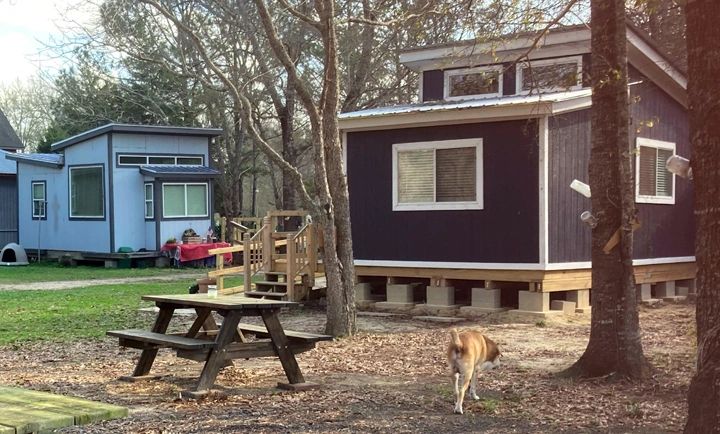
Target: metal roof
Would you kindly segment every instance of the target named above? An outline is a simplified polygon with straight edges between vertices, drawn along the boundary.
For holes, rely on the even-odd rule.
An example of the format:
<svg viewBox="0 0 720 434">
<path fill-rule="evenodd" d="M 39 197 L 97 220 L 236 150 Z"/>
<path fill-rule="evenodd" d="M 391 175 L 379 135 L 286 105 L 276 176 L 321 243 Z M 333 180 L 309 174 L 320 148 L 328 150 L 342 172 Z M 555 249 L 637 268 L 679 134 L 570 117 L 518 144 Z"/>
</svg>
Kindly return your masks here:
<svg viewBox="0 0 720 434">
<path fill-rule="evenodd" d="M 0 148 L 5 149 L 20 149 L 24 148 L 24 146 L 17 134 L 13 128 L 10 124 L 4 113 L 0 109 Z"/>
<path fill-rule="evenodd" d="M 16 174 L 17 172 L 16 166 L 16 162 L 12 160 L 4 158 L 7 155 L 11 153 L 0 149 L 0 174 Z"/>
<path fill-rule="evenodd" d="M 7 159 L 32 164 L 59 168 L 64 165 L 64 155 L 51 153 L 36 153 L 32 154 L 14 153 L 9 153 L 5 155 Z"/>
<path fill-rule="evenodd" d="M 220 176 L 220 172 L 212 168 L 206 166 L 192 165 L 141 165 L 139 168 L 141 174 L 155 177 L 156 178 L 201 178 L 205 179 L 210 178 L 214 178 Z"/>
<path fill-rule="evenodd" d="M 224 130 L 217 128 L 205 128 L 151 125 L 137 125 L 110 123 L 84 132 L 55 143 L 51 145 L 51 150 L 60 150 L 77 143 L 82 142 L 107 133 L 144 134 L 177 135 L 186 136 L 215 137 L 222 134 Z"/>
<path fill-rule="evenodd" d="M 447 101 L 443 100 L 412 104 L 375 108 L 339 114 L 339 120 L 343 120 L 376 117 L 400 114 L 408 114 L 430 112 L 447 111 L 467 109 L 489 107 L 515 106 L 548 102 L 553 103 L 591 96 L 592 90 L 588 88 L 579 90 L 539 94 L 485 98 L 468 99 L 456 101 Z"/>
</svg>

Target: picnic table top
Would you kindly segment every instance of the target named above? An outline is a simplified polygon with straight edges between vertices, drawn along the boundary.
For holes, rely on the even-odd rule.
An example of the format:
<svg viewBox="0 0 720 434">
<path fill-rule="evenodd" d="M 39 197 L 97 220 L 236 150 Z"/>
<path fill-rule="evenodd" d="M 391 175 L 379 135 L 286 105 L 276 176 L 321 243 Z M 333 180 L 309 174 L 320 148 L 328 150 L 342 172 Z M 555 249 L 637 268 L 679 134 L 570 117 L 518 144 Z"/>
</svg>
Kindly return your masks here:
<svg viewBox="0 0 720 434">
<path fill-rule="evenodd" d="M 205 293 L 198 293 L 196 294 L 153 295 L 146 295 L 142 296 L 142 300 L 153 301 L 159 304 L 163 303 L 176 304 L 191 307 L 201 307 L 215 309 L 222 309 L 231 310 L 257 308 L 260 309 L 268 309 L 298 306 L 296 302 L 252 298 L 237 294 L 233 295 L 220 295 L 212 297 Z"/>
</svg>

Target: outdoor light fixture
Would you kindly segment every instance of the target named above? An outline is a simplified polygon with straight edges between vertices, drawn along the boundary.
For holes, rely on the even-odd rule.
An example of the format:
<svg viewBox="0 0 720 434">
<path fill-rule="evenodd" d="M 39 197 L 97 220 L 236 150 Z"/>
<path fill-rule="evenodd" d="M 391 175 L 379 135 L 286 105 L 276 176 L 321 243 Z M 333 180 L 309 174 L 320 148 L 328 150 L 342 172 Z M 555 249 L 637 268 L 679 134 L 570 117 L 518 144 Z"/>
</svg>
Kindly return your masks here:
<svg viewBox="0 0 720 434">
<path fill-rule="evenodd" d="M 666 166 L 667 170 L 672 173 L 686 179 L 692 180 L 692 169 L 690 166 L 690 161 L 687 159 L 677 155 L 674 155 L 667 159 Z"/>
<path fill-rule="evenodd" d="M 581 221 L 589 226 L 589 227 L 594 229 L 597 226 L 598 222 L 597 218 L 589 211 L 585 211 L 581 213 L 580 217 Z"/>
<path fill-rule="evenodd" d="M 576 179 L 571 182 L 570 187 L 572 189 L 581 194 L 587 198 L 591 198 L 591 193 L 590 186 Z"/>
</svg>

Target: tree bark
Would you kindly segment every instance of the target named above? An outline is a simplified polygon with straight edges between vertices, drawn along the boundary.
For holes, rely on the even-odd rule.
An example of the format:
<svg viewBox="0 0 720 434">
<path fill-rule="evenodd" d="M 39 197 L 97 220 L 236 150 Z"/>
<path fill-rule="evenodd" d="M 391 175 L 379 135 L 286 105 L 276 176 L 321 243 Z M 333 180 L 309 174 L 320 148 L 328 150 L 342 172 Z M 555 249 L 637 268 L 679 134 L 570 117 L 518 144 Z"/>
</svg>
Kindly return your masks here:
<svg viewBox="0 0 720 434">
<path fill-rule="evenodd" d="M 720 82 L 716 79 L 720 62 L 720 28 L 717 24 L 720 17 L 720 3 L 714 0 L 688 0 L 686 8 L 688 67 L 688 87 L 690 134 L 693 150 L 692 163 L 695 192 L 697 287 L 696 319 L 698 348 L 697 353 L 697 371 L 691 382 L 688 399 L 689 409 L 685 433 L 720 433 L 720 121 Z"/>
<path fill-rule="evenodd" d="M 589 169 L 592 211 L 599 223 L 592 233 L 592 314 L 590 339 L 585 352 L 576 363 L 565 371 L 564 375 L 596 377 L 610 374 L 630 378 L 642 378 L 647 372 L 648 365 L 643 353 L 640 337 L 635 285 L 632 264 L 632 224 L 636 216 L 632 162 L 628 130 L 627 59 L 624 0 L 593 0 L 591 4 L 592 57 L 592 145 Z M 616 230 L 620 230 L 621 242 L 607 254 L 602 250 Z"/>
</svg>

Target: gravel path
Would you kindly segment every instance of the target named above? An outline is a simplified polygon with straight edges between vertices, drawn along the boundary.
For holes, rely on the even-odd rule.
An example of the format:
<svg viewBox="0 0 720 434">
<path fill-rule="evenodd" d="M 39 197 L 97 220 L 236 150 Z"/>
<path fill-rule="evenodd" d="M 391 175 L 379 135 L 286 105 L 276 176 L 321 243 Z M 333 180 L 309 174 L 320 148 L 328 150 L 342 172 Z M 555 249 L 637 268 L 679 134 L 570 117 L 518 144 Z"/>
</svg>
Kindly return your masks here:
<svg viewBox="0 0 720 434">
<path fill-rule="evenodd" d="M 0 284 L 0 291 L 35 290 L 59 290 L 68 289 L 91 286 L 109 285 L 113 285 L 137 282 L 158 282 L 173 281 L 185 279 L 192 280 L 205 276 L 205 273 L 186 273 L 182 274 L 175 274 L 164 276 L 154 276 L 123 278 L 95 279 L 87 280 L 60 281 L 38 282 L 31 282 L 19 284 Z"/>
</svg>

